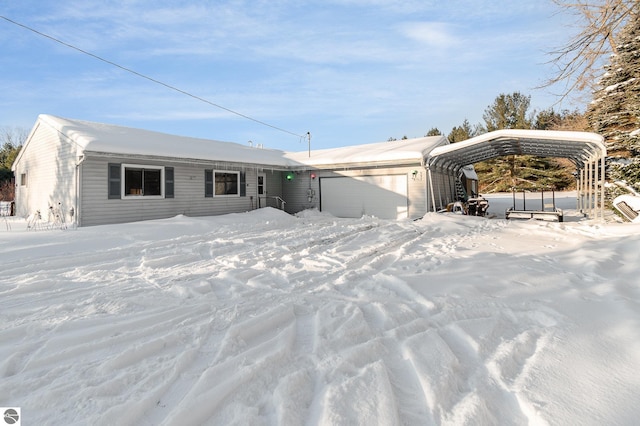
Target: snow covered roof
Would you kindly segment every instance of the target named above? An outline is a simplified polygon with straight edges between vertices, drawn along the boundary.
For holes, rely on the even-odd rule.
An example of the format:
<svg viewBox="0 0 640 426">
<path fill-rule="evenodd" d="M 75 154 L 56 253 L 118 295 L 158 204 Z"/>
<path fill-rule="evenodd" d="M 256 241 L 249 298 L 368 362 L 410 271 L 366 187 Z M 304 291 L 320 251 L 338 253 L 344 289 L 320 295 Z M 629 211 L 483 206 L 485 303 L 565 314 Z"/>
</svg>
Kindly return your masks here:
<svg viewBox="0 0 640 426">
<path fill-rule="evenodd" d="M 353 164 L 386 163 L 390 164 L 409 163 L 422 163 L 427 156 L 434 148 L 449 143 L 444 136 L 433 136 L 409 139 L 335 148 L 311 151 L 309 156 L 309 152 L 287 153 L 287 157 L 299 163 L 315 167 L 328 166 L 337 166 L 347 164 Z"/>
<path fill-rule="evenodd" d="M 62 118 L 50 115 L 43 114 L 39 116 L 39 121 L 52 127 L 75 143 L 85 152 L 116 154 L 142 155 L 166 157 L 256 164 L 286 168 L 296 165 L 292 161 L 286 158 L 283 151 L 271 149 L 256 148 L 235 143 L 173 135 L 152 131 L 115 125 Z"/>
<path fill-rule="evenodd" d="M 420 138 L 311 151 L 311 157 L 307 151 L 295 153 L 272 149 L 256 148 L 229 142 L 180 136 L 129 127 L 63 118 L 51 115 L 41 114 L 37 121 L 47 124 L 79 146 L 83 152 L 113 154 L 136 155 L 244 163 L 254 164 L 286 169 L 314 166 L 351 166 L 371 163 L 380 164 L 421 163 L 433 148 L 447 143 L 446 137 L 441 136 Z"/>
<path fill-rule="evenodd" d="M 606 154 L 606 149 L 602 136 L 592 133 L 583 132 L 509 129 L 504 129 L 484 134 L 464 141 L 433 149 L 429 154 L 429 163 L 430 167 L 455 168 L 462 168 L 463 166 L 507 155 L 532 155 L 544 157 L 558 157 L 571 159 L 577 166 L 581 166 L 583 162 L 596 157 L 603 158 Z"/>
</svg>

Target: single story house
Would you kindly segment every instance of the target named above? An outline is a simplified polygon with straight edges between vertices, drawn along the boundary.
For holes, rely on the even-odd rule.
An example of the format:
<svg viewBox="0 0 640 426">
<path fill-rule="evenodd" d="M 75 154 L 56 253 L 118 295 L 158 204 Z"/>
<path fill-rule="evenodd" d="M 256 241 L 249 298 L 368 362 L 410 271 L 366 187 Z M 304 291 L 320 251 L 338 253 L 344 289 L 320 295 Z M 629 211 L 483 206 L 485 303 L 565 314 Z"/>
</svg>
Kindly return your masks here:
<svg viewBox="0 0 640 426">
<path fill-rule="evenodd" d="M 39 212 L 44 220 L 54 210 L 63 215 L 66 222 L 86 226 L 164 218 L 182 214 L 190 216 L 218 215 L 272 206 L 294 213 L 312 207 L 343 217 L 370 215 L 391 219 L 420 217 L 431 208 L 427 190 L 425 158 L 434 147 L 449 144 L 444 136 L 438 136 L 307 152 L 293 153 L 227 142 L 186 137 L 114 125 L 62 118 L 44 114 L 39 116 L 12 168 L 16 177 L 16 214 L 25 217 Z"/>
<path fill-rule="evenodd" d="M 387 219 L 418 218 L 430 211 L 438 211 L 454 201 L 477 193 L 477 178 L 471 164 L 498 156 L 522 153 L 561 156 L 574 159 L 582 181 L 591 188 L 599 182 L 597 169 L 601 157 L 600 136 L 578 132 L 502 131 L 450 145 L 444 135 L 295 153 L 212 140 L 186 137 L 114 125 L 40 115 L 12 167 L 16 179 L 15 204 L 16 215 L 26 217 L 39 212 L 44 220 L 52 214 L 78 226 L 86 226 L 165 218 L 177 215 L 202 216 L 242 212 L 266 206 L 278 207 L 290 213 L 315 208 L 342 217 L 359 217 L 369 215 Z"/>
</svg>

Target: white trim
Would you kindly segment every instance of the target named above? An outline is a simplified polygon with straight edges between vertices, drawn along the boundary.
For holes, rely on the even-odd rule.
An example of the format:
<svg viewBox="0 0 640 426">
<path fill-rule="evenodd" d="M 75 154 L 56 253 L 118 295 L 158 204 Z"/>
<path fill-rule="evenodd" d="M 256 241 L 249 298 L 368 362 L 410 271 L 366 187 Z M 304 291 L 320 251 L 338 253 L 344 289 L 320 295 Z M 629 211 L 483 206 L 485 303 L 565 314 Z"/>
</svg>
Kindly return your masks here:
<svg viewBox="0 0 640 426">
<path fill-rule="evenodd" d="M 267 190 L 266 192 L 267 187 L 266 182 L 267 182 L 267 178 L 266 173 L 262 172 L 258 172 L 256 176 L 256 189 L 257 195 L 258 197 L 267 195 Z M 262 185 L 260 185 L 259 180 L 260 177 L 264 178 L 263 179 Z M 264 193 L 260 194 L 259 189 L 260 191 L 260 187 L 262 187 L 263 192 Z"/>
<path fill-rule="evenodd" d="M 121 199 L 163 199 L 165 194 L 165 166 L 139 164 L 121 163 Z M 125 171 L 127 168 L 134 169 L 147 169 L 160 170 L 160 195 L 147 195 L 141 194 L 137 195 L 127 194 L 125 192 L 126 179 L 126 175 Z"/>
<path fill-rule="evenodd" d="M 240 197 L 240 171 L 226 170 L 213 170 L 213 197 Z M 237 194 L 216 194 L 216 173 L 225 174 L 236 174 L 236 182 L 237 182 L 236 186 Z"/>
</svg>

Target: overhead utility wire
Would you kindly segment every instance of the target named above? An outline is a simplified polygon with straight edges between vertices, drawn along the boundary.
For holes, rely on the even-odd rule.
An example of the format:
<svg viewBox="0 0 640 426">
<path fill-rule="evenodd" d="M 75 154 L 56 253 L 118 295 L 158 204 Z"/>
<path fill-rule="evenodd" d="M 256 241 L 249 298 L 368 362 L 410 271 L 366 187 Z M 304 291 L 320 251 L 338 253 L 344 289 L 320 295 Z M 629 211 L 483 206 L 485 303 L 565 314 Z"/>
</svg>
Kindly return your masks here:
<svg viewBox="0 0 640 426">
<path fill-rule="evenodd" d="M 4 16 L 0 15 L 1 18 L 11 23 L 70 48 L 101 61 L 135 75 L 160 85 L 198 100 L 241 117 L 285 133 L 298 137 L 302 139 L 307 138 L 307 135 L 300 135 L 284 129 L 259 120 L 217 104 L 199 96 L 190 93 L 176 87 L 163 82 L 111 61 L 77 47 L 25 25 L 10 19 Z"/>
</svg>

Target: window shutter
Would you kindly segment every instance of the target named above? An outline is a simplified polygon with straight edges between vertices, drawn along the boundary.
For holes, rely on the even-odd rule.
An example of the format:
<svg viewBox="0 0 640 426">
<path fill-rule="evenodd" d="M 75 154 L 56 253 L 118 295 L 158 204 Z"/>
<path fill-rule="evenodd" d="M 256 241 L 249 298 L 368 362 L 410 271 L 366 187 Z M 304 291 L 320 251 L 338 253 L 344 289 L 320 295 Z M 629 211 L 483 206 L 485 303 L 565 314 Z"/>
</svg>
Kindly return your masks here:
<svg viewBox="0 0 640 426">
<path fill-rule="evenodd" d="M 205 170 L 205 197 L 213 197 L 213 171 L 211 170 Z"/>
<path fill-rule="evenodd" d="M 121 165 L 118 163 L 108 163 L 108 199 L 121 199 Z"/>
<path fill-rule="evenodd" d="M 246 173 L 244 172 L 240 172 L 240 183 L 239 194 L 241 197 L 245 197 L 246 195 Z"/>
<path fill-rule="evenodd" d="M 172 167 L 165 167 L 164 172 L 165 170 L 165 198 L 174 198 L 174 168 Z"/>
</svg>

